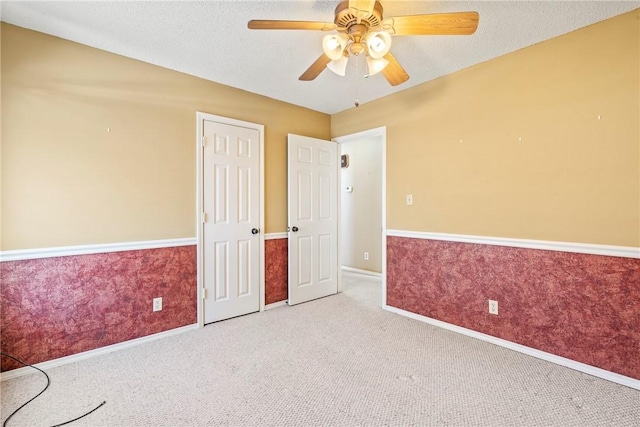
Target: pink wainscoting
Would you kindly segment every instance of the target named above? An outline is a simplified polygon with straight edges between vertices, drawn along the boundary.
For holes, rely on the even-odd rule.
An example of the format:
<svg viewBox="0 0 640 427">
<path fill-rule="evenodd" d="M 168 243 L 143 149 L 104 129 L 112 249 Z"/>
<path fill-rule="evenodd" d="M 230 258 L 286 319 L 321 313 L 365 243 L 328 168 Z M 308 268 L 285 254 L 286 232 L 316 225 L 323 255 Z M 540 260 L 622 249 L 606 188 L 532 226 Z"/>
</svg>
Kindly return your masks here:
<svg viewBox="0 0 640 427">
<path fill-rule="evenodd" d="M 196 323 L 196 246 L 177 247 L 5 262 L 0 263 L 1 294 L 0 317 L 2 350 L 29 363 L 38 363 Z M 163 310 L 158 312 L 152 312 L 152 298 L 163 297 Z M 2 357 L 2 371 L 19 366 Z"/>
<path fill-rule="evenodd" d="M 636 259 L 474 244 L 393 237 L 388 237 L 387 298 L 388 305 L 507 340 L 640 380 L 640 260 Z M 499 301 L 499 316 L 488 314 L 488 298 Z"/>
<path fill-rule="evenodd" d="M 265 241 L 265 305 L 287 300 L 288 296 L 288 238 L 272 239 Z"/>
</svg>

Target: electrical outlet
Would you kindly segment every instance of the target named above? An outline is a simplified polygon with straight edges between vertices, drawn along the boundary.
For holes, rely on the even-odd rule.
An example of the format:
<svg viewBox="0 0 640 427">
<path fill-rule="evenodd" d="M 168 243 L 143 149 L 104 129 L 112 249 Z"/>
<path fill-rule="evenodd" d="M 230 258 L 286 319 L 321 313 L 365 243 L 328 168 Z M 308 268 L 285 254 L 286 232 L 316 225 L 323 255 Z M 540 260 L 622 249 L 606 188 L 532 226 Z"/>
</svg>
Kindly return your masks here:
<svg viewBox="0 0 640 427">
<path fill-rule="evenodd" d="M 489 313 L 491 314 L 498 315 L 498 301 L 492 300 L 488 300 L 489 308 Z"/>
<path fill-rule="evenodd" d="M 368 252 L 364 252 L 364 260 L 369 260 L 369 254 Z"/>
<path fill-rule="evenodd" d="M 162 297 L 158 297 L 153 299 L 153 310 L 154 312 L 163 310 L 162 309 Z"/>
<path fill-rule="evenodd" d="M 406 197 L 406 205 L 409 206 L 413 205 L 413 198 L 412 194 L 407 194 Z"/>
</svg>

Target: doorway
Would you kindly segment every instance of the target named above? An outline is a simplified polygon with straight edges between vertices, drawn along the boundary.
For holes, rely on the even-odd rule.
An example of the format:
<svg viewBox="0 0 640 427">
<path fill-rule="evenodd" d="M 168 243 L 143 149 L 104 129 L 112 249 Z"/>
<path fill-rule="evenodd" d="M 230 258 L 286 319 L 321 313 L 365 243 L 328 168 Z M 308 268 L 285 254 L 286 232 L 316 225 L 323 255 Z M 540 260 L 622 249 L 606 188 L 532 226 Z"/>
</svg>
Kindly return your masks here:
<svg viewBox="0 0 640 427">
<path fill-rule="evenodd" d="M 382 306 L 386 306 L 386 126 L 335 138 L 334 139 L 339 145 L 341 154 L 349 156 L 342 161 L 339 187 L 340 193 L 340 211 L 339 258 L 343 271 L 349 271 L 382 277 Z M 376 162 L 375 168 L 367 162 Z"/>
</svg>

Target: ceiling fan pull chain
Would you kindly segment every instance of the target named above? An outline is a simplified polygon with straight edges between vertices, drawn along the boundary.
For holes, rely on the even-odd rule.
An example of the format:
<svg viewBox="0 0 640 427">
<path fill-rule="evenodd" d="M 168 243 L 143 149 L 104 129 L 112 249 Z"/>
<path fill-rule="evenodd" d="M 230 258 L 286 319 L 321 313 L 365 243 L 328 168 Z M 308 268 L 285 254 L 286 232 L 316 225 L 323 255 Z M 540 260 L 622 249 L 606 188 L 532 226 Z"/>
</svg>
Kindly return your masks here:
<svg viewBox="0 0 640 427">
<path fill-rule="evenodd" d="M 354 104 L 356 108 L 360 105 L 358 97 L 359 91 L 359 56 L 358 54 L 355 58 L 355 72 L 354 76 L 355 80 L 355 100 Z"/>
</svg>

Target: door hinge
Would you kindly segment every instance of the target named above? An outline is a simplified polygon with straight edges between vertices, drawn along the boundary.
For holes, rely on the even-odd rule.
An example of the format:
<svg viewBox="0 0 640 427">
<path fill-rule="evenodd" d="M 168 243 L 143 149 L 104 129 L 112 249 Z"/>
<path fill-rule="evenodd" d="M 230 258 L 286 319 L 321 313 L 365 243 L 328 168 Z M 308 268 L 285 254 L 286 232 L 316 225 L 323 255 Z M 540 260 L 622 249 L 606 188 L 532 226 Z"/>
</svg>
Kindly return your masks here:
<svg viewBox="0 0 640 427">
<path fill-rule="evenodd" d="M 207 299 L 207 290 L 208 289 L 204 288 L 202 290 L 202 297 L 203 299 Z"/>
<path fill-rule="evenodd" d="M 202 135 L 201 142 L 202 147 L 205 147 L 206 145 L 206 138 L 207 137 L 203 136 Z"/>
<path fill-rule="evenodd" d="M 206 223 L 207 219 L 207 217 L 206 212 L 202 212 L 201 215 L 201 219 L 202 223 Z"/>
</svg>

